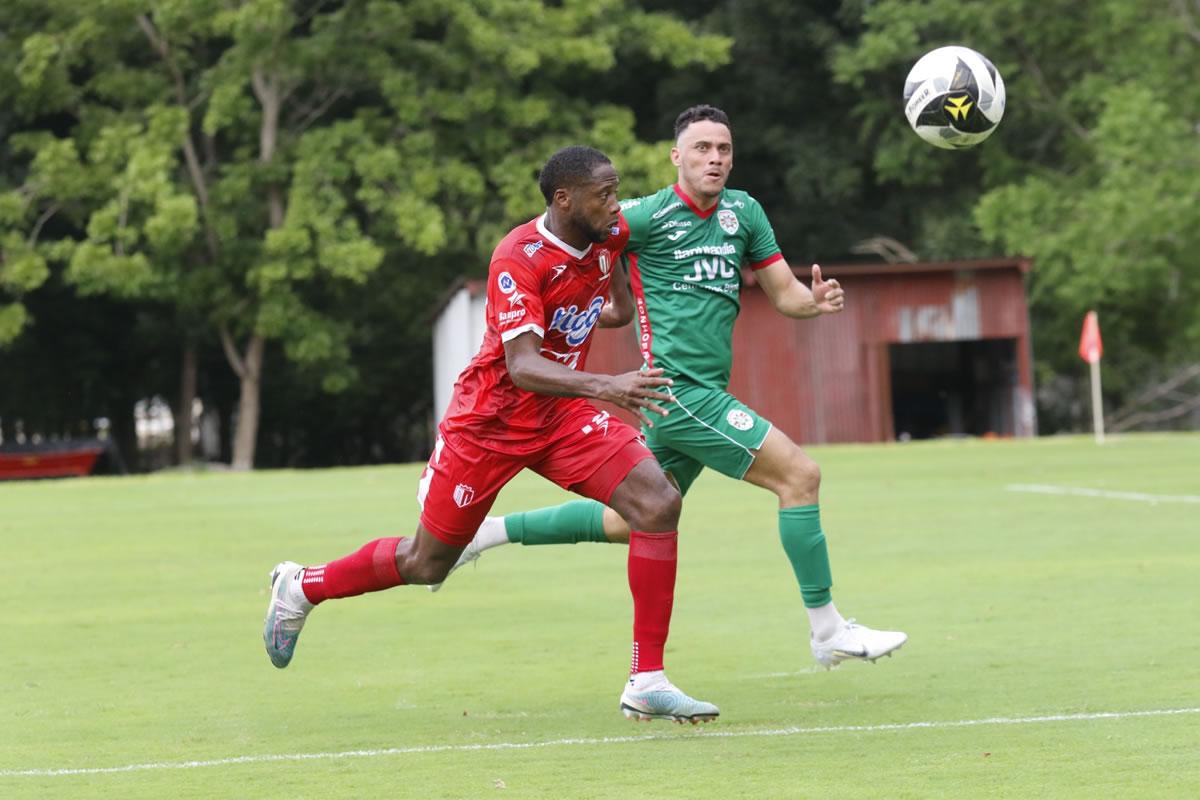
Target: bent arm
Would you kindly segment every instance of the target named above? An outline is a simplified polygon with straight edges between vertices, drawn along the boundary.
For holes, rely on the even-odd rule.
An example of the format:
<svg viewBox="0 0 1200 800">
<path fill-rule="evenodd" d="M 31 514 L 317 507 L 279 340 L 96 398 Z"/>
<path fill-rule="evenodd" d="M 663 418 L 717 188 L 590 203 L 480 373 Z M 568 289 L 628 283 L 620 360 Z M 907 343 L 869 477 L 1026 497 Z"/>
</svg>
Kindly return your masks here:
<svg viewBox="0 0 1200 800">
<path fill-rule="evenodd" d="M 601 327 L 610 328 L 621 327 L 630 323 L 634 315 L 634 304 L 629 285 L 626 264 L 626 257 L 619 258 L 611 279 L 610 300 L 603 308 L 597 324 Z"/>
<path fill-rule="evenodd" d="M 662 377 L 662 369 L 629 372 L 618 375 L 609 375 L 580 372 L 540 355 L 541 337 L 532 332 L 525 332 L 504 343 L 508 370 L 514 385 L 526 391 L 562 397 L 586 397 L 610 402 L 632 413 L 643 423 L 649 426 L 653 425 L 646 412 L 667 416 L 667 412 L 660 404 L 672 402 L 674 397 L 659 390 L 671 384 L 672 380 Z"/>
<path fill-rule="evenodd" d="M 543 357 L 540 353 L 542 338 L 532 331 L 527 331 L 504 343 L 507 369 L 513 382 L 518 388 L 535 393 L 564 397 L 578 397 L 599 398 L 603 393 L 608 376 L 576 371 L 559 362 Z"/>
<path fill-rule="evenodd" d="M 781 313 L 789 317 L 800 319 L 815 317 L 821 313 L 810 289 L 797 279 L 785 258 L 781 259 L 756 272 L 755 276 L 775 308 Z"/>
</svg>

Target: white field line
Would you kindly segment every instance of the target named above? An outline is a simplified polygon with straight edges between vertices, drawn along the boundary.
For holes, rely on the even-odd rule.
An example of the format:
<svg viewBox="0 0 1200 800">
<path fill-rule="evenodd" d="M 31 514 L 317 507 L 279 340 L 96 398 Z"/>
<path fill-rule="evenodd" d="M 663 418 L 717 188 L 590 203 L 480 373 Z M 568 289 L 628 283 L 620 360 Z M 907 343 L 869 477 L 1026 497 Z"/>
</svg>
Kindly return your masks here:
<svg viewBox="0 0 1200 800">
<path fill-rule="evenodd" d="M 1164 503 L 1185 503 L 1200 504 L 1200 495 L 1159 495 L 1135 492 L 1117 491 L 1035 484 L 1011 484 L 1005 487 L 1007 491 L 1059 495 L 1065 495 L 1145 502 L 1153 504 Z"/>
<path fill-rule="evenodd" d="M 456 752 L 523 750 L 562 746 L 627 744 L 651 741 L 674 741 L 719 738 L 775 737 L 822 734 L 887 732 L 926 729 L 945 729 L 1000 725 L 1018 725 L 1200 714 L 1200 707 L 1118 712 L 1101 712 L 1018 717 L 1000 717 L 952 721 L 926 721 L 889 724 L 755 729 L 735 731 L 705 730 L 694 735 L 662 734 L 657 735 L 562 739 L 528 742 L 505 742 L 486 744 L 448 744 L 315 753 L 249 755 L 207 760 L 144 763 L 113 767 L 89 767 L 46 769 L 0 770 L 0 778 L 92 775 L 283 762 L 293 762 Z"/>
</svg>

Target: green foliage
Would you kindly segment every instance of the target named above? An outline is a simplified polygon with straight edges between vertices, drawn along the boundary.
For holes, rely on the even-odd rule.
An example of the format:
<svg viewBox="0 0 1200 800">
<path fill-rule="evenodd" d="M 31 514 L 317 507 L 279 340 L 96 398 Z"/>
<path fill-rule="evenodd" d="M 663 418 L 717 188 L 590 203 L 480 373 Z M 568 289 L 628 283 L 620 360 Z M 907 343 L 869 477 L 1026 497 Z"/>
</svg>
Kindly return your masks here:
<svg viewBox="0 0 1200 800">
<path fill-rule="evenodd" d="M 418 294 L 427 305 L 459 273 L 480 274 L 499 235 L 544 206 L 536 187 L 537 169 L 554 148 L 583 140 L 606 149 L 619 165 L 629 156 L 629 185 L 644 191 L 666 174 L 633 133 L 634 117 L 598 90 L 626 53 L 640 53 L 669 68 L 713 67 L 729 57 L 726 37 L 697 34 L 678 19 L 637 9 L 625 0 L 546 2 L 539 0 L 347 0 L 331 3 L 272 0 L 163 0 L 149 6 L 126 0 L 81 5 L 60 0 L 14 0 L 0 8 L 0 28 L 11 48 L 0 51 L 0 66 L 16 79 L 0 83 L 0 102 L 16 110 L 7 135 L 6 172 L 0 183 L 1 300 L 12 297 L 8 337 L 25 325 L 19 299 L 57 271 L 81 296 L 104 295 L 165 309 L 182 336 L 198 322 L 229 331 L 239 343 L 256 336 L 271 338 L 306 377 L 333 392 L 356 382 L 354 292 L 364 292 L 381 269 L 386 283 L 431 285 Z"/>
<path fill-rule="evenodd" d="M 856 110 L 866 127 L 879 133 L 874 166 L 882 179 L 936 194 L 939 200 L 920 200 L 919 254 L 940 249 L 926 234 L 949 226 L 973 232 L 965 238 L 1035 258 L 1030 287 L 1040 376 L 1080 370 L 1074 349 L 1084 312 L 1099 308 L 1106 341 L 1105 388 L 1119 399 L 1159 371 L 1146 365 L 1194 360 L 1200 344 L 1200 209 L 1194 200 L 1200 195 L 1200 39 L 1195 32 L 1199 15 L 1184 4 L 1158 4 L 1145 8 L 1119 0 L 1090 3 L 1087 15 L 1065 0 L 913 3 L 883 0 L 864 10 L 862 36 L 835 49 L 834 70 L 840 80 L 864 94 Z M 926 50 L 947 43 L 967 44 L 991 58 L 1006 80 L 1009 102 L 1000 130 L 974 152 L 945 154 L 923 144 L 907 130 L 897 99 L 905 70 Z M 980 179 L 960 179 L 974 170 Z"/>
</svg>

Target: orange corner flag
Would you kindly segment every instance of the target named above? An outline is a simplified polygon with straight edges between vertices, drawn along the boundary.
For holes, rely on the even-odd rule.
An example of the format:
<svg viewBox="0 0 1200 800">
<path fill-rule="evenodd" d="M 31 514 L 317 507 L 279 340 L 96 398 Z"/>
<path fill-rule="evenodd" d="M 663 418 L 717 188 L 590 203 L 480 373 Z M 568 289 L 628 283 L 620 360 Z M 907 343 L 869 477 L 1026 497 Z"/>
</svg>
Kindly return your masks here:
<svg viewBox="0 0 1200 800">
<path fill-rule="evenodd" d="M 1088 363 L 1097 363 L 1103 355 L 1103 346 L 1096 311 L 1089 311 L 1085 317 L 1079 347 L 1079 356 Z"/>
</svg>

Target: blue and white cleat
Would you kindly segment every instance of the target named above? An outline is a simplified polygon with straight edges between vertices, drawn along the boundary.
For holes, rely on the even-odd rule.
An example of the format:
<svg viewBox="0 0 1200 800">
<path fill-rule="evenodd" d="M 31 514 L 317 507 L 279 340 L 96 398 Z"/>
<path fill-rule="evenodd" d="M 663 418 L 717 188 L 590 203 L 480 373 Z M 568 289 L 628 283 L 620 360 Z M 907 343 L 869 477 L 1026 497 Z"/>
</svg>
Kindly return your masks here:
<svg viewBox="0 0 1200 800">
<path fill-rule="evenodd" d="M 812 653 L 817 662 L 828 669 L 838 666 L 841 662 L 852 659 L 857 660 L 875 662 L 878 658 L 891 655 L 907 642 L 907 634 L 897 631 L 879 631 L 858 624 L 851 619 L 844 622 L 835 634 L 829 638 L 819 642 L 814 639 L 809 639 Z"/>
<path fill-rule="evenodd" d="M 274 666 L 281 669 L 287 667 L 293 657 L 298 637 L 313 606 L 304 596 L 300 584 L 300 577 L 304 567 L 291 561 L 277 564 L 271 574 L 271 597 L 266 616 L 263 635 L 265 648 Z"/>
<path fill-rule="evenodd" d="M 661 682 L 643 691 L 637 691 L 628 683 L 621 696 L 620 709 L 627 718 L 639 721 L 648 721 L 656 719 L 670 720 L 680 724 L 687 722 L 694 724 L 715 720 L 719 715 L 719 709 L 713 704 L 695 699 L 687 695 L 664 678 Z"/>
</svg>

